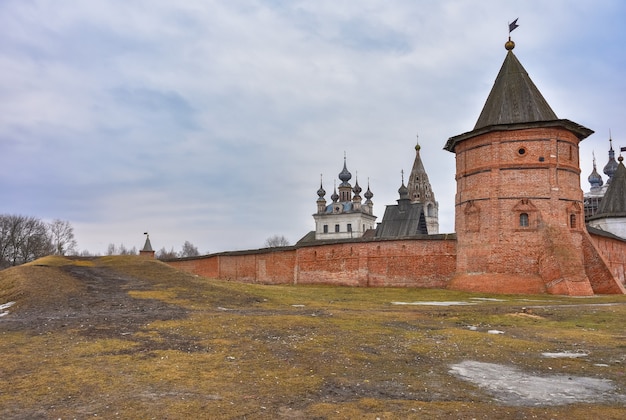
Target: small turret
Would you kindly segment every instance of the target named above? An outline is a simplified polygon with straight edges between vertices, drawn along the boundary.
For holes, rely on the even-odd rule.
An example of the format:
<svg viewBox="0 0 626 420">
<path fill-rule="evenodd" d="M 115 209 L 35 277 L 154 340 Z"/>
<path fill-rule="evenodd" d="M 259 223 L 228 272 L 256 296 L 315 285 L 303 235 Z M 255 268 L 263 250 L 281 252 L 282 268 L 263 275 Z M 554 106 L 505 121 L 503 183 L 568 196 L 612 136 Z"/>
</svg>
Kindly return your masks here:
<svg viewBox="0 0 626 420">
<path fill-rule="evenodd" d="M 146 240 L 144 244 L 144 247 L 139 251 L 139 255 L 145 257 L 150 258 L 154 258 L 155 256 L 155 252 L 152 247 L 150 241 L 148 231 L 143 234 L 146 235 Z"/>
</svg>

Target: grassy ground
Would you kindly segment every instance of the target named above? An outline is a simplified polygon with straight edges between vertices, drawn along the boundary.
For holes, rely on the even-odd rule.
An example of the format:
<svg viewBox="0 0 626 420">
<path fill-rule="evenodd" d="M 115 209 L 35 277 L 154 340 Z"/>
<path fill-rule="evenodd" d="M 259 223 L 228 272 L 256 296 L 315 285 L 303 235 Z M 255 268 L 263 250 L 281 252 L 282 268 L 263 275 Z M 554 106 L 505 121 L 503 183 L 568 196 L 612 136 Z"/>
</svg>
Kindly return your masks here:
<svg viewBox="0 0 626 420">
<path fill-rule="evenodd" d="M 92 260 L 43 259 L 29 265 L 0 271 L 0 303 L 16 302 L 0 320 L 0 416 L 4 418 L 118 418 L 122 419 L 233 418 L 354 418 L 377 419 L 432 418 L 520 419 L 533 418 L 587 419 L 591 413 L 608 420 L 626 417 L 626 326 L 626 296 L 571 298 L 551 296 L 491 296 L 439 290 L 246 285 L 212 280 L 181 273 L 161 263 L 133 257 L 106 257 Z M 607 379 L 614 383 L 616 397 L 605 401 L 555 405 L 505 405 L 487 391 L 450 374 L 451 365 L 467 360 L 499 363 L 539 375 L 559 374 Z M 411 302 L 458 301 L 475 304 L 463 306 L 399 305 L 393 302 Z M 586 358 L 546 359 L 541 352 L 586 352 Z M 489 334 L 489 330 L 500 330 L 504 334 Z"/>
</svg>

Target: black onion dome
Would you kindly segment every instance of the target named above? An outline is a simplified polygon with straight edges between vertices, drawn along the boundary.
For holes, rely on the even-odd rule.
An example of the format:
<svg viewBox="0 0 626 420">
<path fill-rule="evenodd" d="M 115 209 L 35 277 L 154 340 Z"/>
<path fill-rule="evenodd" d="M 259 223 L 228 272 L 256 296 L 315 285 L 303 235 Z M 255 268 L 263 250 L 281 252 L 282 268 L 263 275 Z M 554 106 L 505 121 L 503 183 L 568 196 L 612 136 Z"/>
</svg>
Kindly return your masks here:
<svg viewBox="0 0 626 420">
<path fill-rule="evenodd" d="M 326 192 L 323 188 L 322 184 L 320 182 L 320 187 L 317 192 L 317 195 L 320 197 L 318 198 L 323 198 L 325 196 Z"/>
<path fill-rule="evenodd" d="M 349 185 L 348 182 L 352 177 L 351 173 L 347 170 L 346 161 L 345 157 L 344 159 L 344 163 L 343 170 L 340 172 L 338 176 L 342 183 L 340 186 L 345 186 Z"/>
<path fill-rule="evenodd" d="M 402 199 L 408 198 L 408 189 L 403 182 L 401 186 L 398 190 L 401 200 Z"/>
<path fill-rule="evenodd" d="M 610 183 L 611 180 L 617 169 L 618 165 L 617 161 L 615 159 L 615 153 L 612 147 L 612 139 L 609 139 L 610 143 L 609 156 L 609 160 L 608 162 L 603 169 L 603 171 L 609 178 L 608 182 L 606 183 Z"/>
</svg>

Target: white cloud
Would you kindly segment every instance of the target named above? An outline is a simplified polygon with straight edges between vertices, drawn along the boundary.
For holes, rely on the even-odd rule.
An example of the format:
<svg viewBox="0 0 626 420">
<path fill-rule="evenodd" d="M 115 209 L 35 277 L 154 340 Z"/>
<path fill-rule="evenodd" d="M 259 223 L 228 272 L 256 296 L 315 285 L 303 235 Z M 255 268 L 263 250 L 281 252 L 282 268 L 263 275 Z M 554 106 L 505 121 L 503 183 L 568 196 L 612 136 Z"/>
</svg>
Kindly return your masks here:
<svg viewBox="0 0 626 420">
<path fill-rule="evenodd" d="M 311 229 L 320 172 L 327 192 L 341 169 L 345 150 L 349 169 L 364 188 L 369 177 L 377 216 L 382 217 L 384 205 L 396 203 L 401 169 L 411 170 L 416 135 L 419 131 L 422 157 L 440 206 L 441 230 L 454 231 L 454 155 L 442 150 L 447 138 L 472 129 L 504 57 L 507 22 L 519 16 L 520 27 L 513 34 L 516 54 L 559 117 L 574 120 L 599 132 L 581 144 L 583 189 L 591 169 L 591 150 L 595 149 L 600 168 L 605 164 L 607 131 L 611 127 L 617 147 L 626 130 L 621 117 L 624 113 L 621 45 L 623 6 L 620 2 L 529 1 L 514 5 L 497 1 L 390 2 L 282 1 L 127 1 L 53 2 L 12 0 L 0 4 L 0 64 L 5 71 L 0 86 L 0 187 L 4 196 L 0 212 L 67 219 L 75 225 L 80 248 L 103 253 L 108 243 L 142 246 L 144 230 L 150 230 L 153 247 L 178 248 L 187 239 L 204 251 L 255 248 L 272 234 L 285 234 L 293 243 Z"/>
</svg>

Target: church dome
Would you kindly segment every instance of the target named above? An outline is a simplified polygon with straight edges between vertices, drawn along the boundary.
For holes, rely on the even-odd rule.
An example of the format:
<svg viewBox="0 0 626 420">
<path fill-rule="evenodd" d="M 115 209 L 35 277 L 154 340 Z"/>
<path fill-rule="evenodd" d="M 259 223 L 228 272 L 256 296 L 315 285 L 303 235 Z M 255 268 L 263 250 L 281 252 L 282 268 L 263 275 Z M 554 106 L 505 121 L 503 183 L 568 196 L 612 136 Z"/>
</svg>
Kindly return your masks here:
<svg viewBox="0 0 626 420">
<path fill-rule="evenodd" d="M 604 175 L 605 173 L 608 177 L 607 184 L 609 184 L 615 173 L 617 169 L 618 165 L 617 161 L 615 159 L 615 153 L 612 147 L 612 139 L 609 139 L 610 143 L 609 156 L 609 160 L 608 162 L 603 169 Z"/>
<path fill-rule="evenodd" d="M 349 186 L 348 182 L 352 177 L 351 173 L 347 170 L 346 161 L 345 156 L 344 158 L 344 163 L 343 170 L 340 172 L 338 176 L 342 183 L 340 186 Z"/>
<path fill-rule="evenodd" d="M 400 199 L 408 199 L 408 189 L 403 182 L 401 186 L 398 190 L 399 196 L 400 194 Z"/>
<path fill-rule="evenodd" d="M 326 192 L 323 188 L 322 184 L 320 184 L 320 188 L 318 189 L 317 194 L 320 197 L 318 198 L 323 198 L 325 196 Z"/>
<path fill-rule="evenodd" d="M 354 190 L 352 190 L 355 195 L 360 195 L 361 191 L 362 193 L 362 189 L 359 185 L 357 180 L 353 189 Z"/>
<path fill-rule="evenodd" d="M 588 182 L 590 183 L 592 188 L 597 187 L 599 187 L 603 185 L 603 181 L 601 175 L 597 172 L 595 162 L 594 160 L 593 170 L 591 174 L 590 174 L 588 178 Z"/>
</svg>

